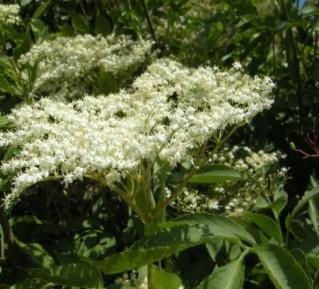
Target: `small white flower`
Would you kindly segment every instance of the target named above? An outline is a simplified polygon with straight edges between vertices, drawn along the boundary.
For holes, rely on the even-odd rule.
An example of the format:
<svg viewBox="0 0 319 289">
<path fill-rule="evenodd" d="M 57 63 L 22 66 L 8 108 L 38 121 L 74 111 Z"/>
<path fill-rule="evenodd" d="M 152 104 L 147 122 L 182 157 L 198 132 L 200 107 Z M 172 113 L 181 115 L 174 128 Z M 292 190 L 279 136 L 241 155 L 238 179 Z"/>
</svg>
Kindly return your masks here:
<svg viewBox="0 0 319 289">
<path fill-rule="evenodd" d="M 13 4 L 5 5 L 7 4 L 0 4 L 0 25 L 2 24 L 6 25 L 7 24 L 18 24 L 22 21 L 21 20 L 19 15 L 20 9 L 19 5 Z"/>
<path fill-rule="evenodd" d="M 159 160 L 168 164 L 173 168 L 182 161 L 192 163 L 200 146 L 211 137 L 228 127 L 251 118 L 258 112 L 269 107 L 273 101 L 269 93 L 270 85 L 266 83 L 263 78 L 256 77 L 252 78 L 240 71 L 229 70 L 225 71 L 210 67 L 188 68 L 177 62 L 167 59 L 160 59 L 154 63 L 139 77 L 135 81 L 130 89 L 106 96 L 86 96 L 82 99 L 68 103 L 48 98 L 43 98 L 32 106 L 25 105 L 13 110 L 9 117 L 16 127 L 12 130 L 0 133 L 0 146 L 14 145 L 21 148 L 21 153 L 10 160 L 2 163 L 2 171 L 16 171 L 18 175 L 15 180 L 13 191 L 20 193 L 28 186 L 49 176 L 58 176 L 63 178 L 63 182 L 67 185 L 86 176 L 95 177 L 110 186 L 137 172 L 142 161 L 150 161 Z M 268 162 L 273 161 L 274 157 L 262 157 L 260 153 L 251 157 L 251 163 Z M 195 208 L 201 197 L 190 198 L 191 207 Z M 45 47 L 51 47 L 47 44 L 33 49 L 40 49 L 39 55 Z M 83 51 L 90 50 L 91 42 Z M 86 38 L 78 40 L 86 43 Z M 122 46 L 115 41 L 114 46 Z M 8 196 L 11 202 L 14 198 Z"/>
</svg>

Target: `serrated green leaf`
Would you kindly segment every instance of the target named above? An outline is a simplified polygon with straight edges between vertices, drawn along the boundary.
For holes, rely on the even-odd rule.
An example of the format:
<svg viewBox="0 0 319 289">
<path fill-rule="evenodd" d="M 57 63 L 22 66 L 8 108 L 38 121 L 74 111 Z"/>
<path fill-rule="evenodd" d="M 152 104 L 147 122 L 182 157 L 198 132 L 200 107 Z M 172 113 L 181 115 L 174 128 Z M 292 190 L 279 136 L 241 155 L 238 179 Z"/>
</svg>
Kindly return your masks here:
<svg viewBox="0 0 319 289">
<path fill-rule="evenodd" d="M 255 250 L 256 253 L 269 276 L 276 289 L 313 289 L 307 275 L 302 268 L 290 253 L 285 249 L 275 245 L 271 244 L 264 244 L 256 247 Z"/>
<path fill-rule="evenodd" d="M 206 278 L 196 289 L 221 289 L 219 288 L 228 289 L 239 289 L 243 288 L 244 274 L 244 266 L 242 258 L 236 260 L 229 263 L 224 266 L 220 267 L 213 271 L 213 273 Z"/>
<path fill-rule="evenodd" d="M 176 219 L 161 225 L 161 229 L 155 234 L 142 239 L 126 250 L 120 253 L 108 257 L 103 260 L 98 261 L 86 260 L 92 266 L 106 273 L 111 274 L 119 273 L 124 271 L 128 271 L 159 260 L 169 256 L 176 252 L 208 242 L 217 238 L 237 241 L 242 240 L 252 244 L 256 244 L 254 238 L 238 224 L 222 216 L 215 216 L 202 214 L 198 214 Z"/>
<path fill-rule="evenodd" d="M 28 257 L 29 261 L 31 261 L 33 265 L 34 266 L 46 268 L 53 266 L 54 262 L 53 258 L 46 251 L 40 244 L 36 243 L 32 243 L 26 244 L 17 240 L 16 241 L 16 242 L 21 252 L 22 253 Z"/>
<path fill-rule="evenodd" d="M 241 217 L 242 217 L 244 221 L 255 224 L 257 226 L 265 233 L 268 237 L 273 238 L 280 243 L 282 243 L 283 239 L 281 230 L 278 224 L 274 220 L 267 216 L 262 214 L 252 213 L 248 212 L 244 212 Z"/>
<path fill-rule="evenodd" d="M 199 169 L 196 174 L 192 176 L 188 183 L 205 184 L 216 183 L 234 180 L 239 180 L 242 178 L 242 174 L 237 170 L 224 165 L 208 165 Z"/>
<path fill-rule="evenodd" d="M 151 280 L 153 289 L 178 289 L 182 287 L 182 282 L 180 278 L 176 274 L 164 271 L 153 265 L 152 270 L 152 276 Z"/>
<path fill-rule="evenodd" d="M 274 201 L 270 204 L 270 208 L 272 208 L 278 217 L 286 205 L 288 201 L 288 197 L 287 194 L 283 188 L 279 187 L 274 193 Z"/>
<path fill-rule="evenodd" d="M 49 36 L 49 32 L 48 27 L 44 22 L 39 19 L 35 18 L 36 19 L 32 19 L 30 24 L 31 26 L 32 31 L 37 41 L 42 40 L 48 37 Z"/>
<path fill-rule="evenodd" d="M 285 223 L 287 228 L 290 229 L 290 225 L 292 221 L 298 212 L 313 198 L 317 196 L 319 196 L 319 188 L 317 187 L 313 188 L 313 189 L 306 191 L 302 198 L 299 201 L 292 211 L 286 218 Z"/>
<path fill-rule="evenodd" d="M 235 222 L 229 218 L 222 216 L 208 214 L 204 214 L 198 213 L 200 214 L 194 214 L 188 215 L 171 220 L 160 225 L 163 228 L 172 228 L 176 226 L 185 225 L 199 225 L 206 226 L 208 230 L 214 231 L 216 236 L 216 237 L 220 237 L 226 239 L 233 239 L 242 240 L 246 241 L 251 244 L 256 244 L 254 238 L 240 225 Z"/>
<path fill-rule="evenodd" d="M 36 268 L 28 269 L 27 270 L 32 276 L 34 278 L 38 278 L 45 281 L 58 285 L 71 286 L 78 286 L 82 288 L 92 288 L 96 289 L 99 288 L 103 288 L 103 285 L 101 273 L 90 267 L 89 265 L 80 263 L 74 263 L 70 264 L 64 264 L 60 266 L 53 266 L 47 269 L 40 269 Z"/>
<path fill-rule="evenodd" d="M 317 197 L 315 197 L 309 200 L 309 202 L 308 211 L 310 219 L 315 231 L 317 234 L 318 237 L 319 235 L 319 198 Z"/>
<path fill-rule="evenodd" d="M 206 248 L 209 254 L 213 261 L 216 261 L 216 257 L 221 248 L 222 248 L 223 244 L 223 240 L 219 239 L 216 239 L 206 243 Z"/>
<path fill-rule="evenodd" d="M 43 3 L 37 8 L 33 14 L 32 18 L 35 19 L 40 18 L 43 13 L 47 10 L 51 3 L 51 0 L 49 0 Z"/>
</svg>

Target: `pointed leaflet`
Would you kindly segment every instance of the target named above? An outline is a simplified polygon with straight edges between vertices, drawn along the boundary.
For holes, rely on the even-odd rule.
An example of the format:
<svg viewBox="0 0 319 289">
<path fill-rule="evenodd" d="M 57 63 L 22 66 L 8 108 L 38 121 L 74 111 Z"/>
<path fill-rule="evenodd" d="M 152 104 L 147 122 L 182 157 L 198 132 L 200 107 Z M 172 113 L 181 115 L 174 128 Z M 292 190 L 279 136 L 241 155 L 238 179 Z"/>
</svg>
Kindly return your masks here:
<svg viewBox="0 0 319 289">
<path fill-rule="evenodd" d="M 246 241 L 251 244 L 255 244 L 254 238 L 240 225 L 235 222 L 229 218 L 222 216 L 208 214 L 204 214 L 198 213 L 200 214 L 193 214 L 180 217 L 174 219 L 164 223 L 160 226 L 163 228 L 172 228 L 176 226 L 185 225 L 204 225 L 216 234 L 216 237 L 220 236 L 226 239 L 238 239 Z"/>
<path fill-rule="evenodd" d="M 280 243 L 283 241 L 281 230 L 279 226 L 274 220 L 267 216 L 266 215 L 253 213 L 246 212 L 242 214 L 243 221 L 245 222 L 252 223 L 259 227 L 268 237 L 273 238 Z"/>
<path fill-rule="evenodd" d="M 180 278 L 176 274 L 164 271 L 153 265 L 152 270 L 152 279 L 151 277 L 152 283 L 152 288 L 155 289 L 178 289 L 182 287 L 182 282 Z"/>
<path fill-rule="evenodd" d="M 242 257 L 236 260 L 214 270 L 212 274 L 207 277 L 196 289 L 221 289 L 219 288 L 228 289 L 239 289 L 243 288 L 244 274 L 244 267 Z"/>
<path fill-rule="evenodd" d="M 68 286 L 75 286 L 87 288 L 98 289 L 103 288 L 103 281 L 101 273 L 86 264 L 80 263 L 72 263 L 68 264 L 64 264 L 59 266 L 53 266 L 47 269 L 37 269 L 39 268 L 26 269 L 33 278 L 37 278 L 52 284 Z"/>
<path fill-rule="evenodd" d="M 291 222 L 295 216 L 300 210 L 302 208 L 308 203 L 308 201 L 315 197 L 319 195 L 319 189 L 318 187 L 314 187 L 313 189 L 306 191 L 304 195 L 297 204 L 292 211 L 291 214 L 288 215 L 285 221 L 286 226 L 289 230 Z"/>
<path fill-rule="evenodd" d="M 238 171 L 230 167 L 223 165 L 206 165 L 198 170 L 196 174 L 189 180 L 189 183 L 194 183 L 205 184 L 223 182 L 233 180 L 238 180 L 242 178 L 242 174 Z"/>
<path fill-rule="evenodd" d="M 269 276 L 276 288 L 277 289 L 312 289 L 310 282 L 307 275 L 291 254 L 285 249 L 275 245 L 269 244 L 266 244 L 255 247 L 255 251 Z"/>
<path fill-rule="evenodd" d="M 85 260 L 92 266 L 109 274 L 113 274 L 130 270 L 151 263 L 169 256 L 176 252 L 211 241 L 217 238 L 237 241 L 242 240 L 255 245 L 255 241 L 252 236 L 239 225 L 225 217 L 199 214 L 198 215 L 188 216 L 171 221 L 163 224 L 161 229 L 155 234 L 141 240 L 128 249 L 120 253 L 111 256 L 99 261 Z"/>
</svg>

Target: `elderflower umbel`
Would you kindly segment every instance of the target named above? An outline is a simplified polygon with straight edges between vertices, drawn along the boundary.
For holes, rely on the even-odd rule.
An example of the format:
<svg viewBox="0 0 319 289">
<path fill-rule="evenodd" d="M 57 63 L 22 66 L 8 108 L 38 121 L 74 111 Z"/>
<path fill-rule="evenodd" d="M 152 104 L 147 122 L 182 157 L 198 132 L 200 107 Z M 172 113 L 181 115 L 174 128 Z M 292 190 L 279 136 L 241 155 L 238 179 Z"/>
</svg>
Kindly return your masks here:
<svg viewBox="0 0 319 289">
<path fill-rule="evenodd" d="M 167 59 L 161 59 L 148 67 L 147 71 L 137 78 L 129 90 L 106 96 L 93 97 L 87 96 L 80 100 L 67 103 L 45 98 L 30 106 L 26 105 L 12 111 L 9 120 L 15 125 L 15 129 L 0 134 L 0 146 L 15 146 L 20 148 L 20 154 L 7 161 L 2 163 L 2 171 L 16 172 L 12 194 L 7 195 L 6 202 L 7 207 L 17 198 L 22 191 L 32 184 L 51 176 L 62 178 L 66 185 L 84 177 L 90 177 L 101 181 L 110 186 L 138 170 L 142 160 L 153 162 L 159 159 L 173 167 L 182 161 L 192 161 L 199 147 L 213 135 L 230 126 L 249 120 L 257 113 L 270 106 L 272 102 L 270 95 L 273 84 L 269 78 L 250 77 L 234 67 L 225 72 L 217 68 L 203 67 L 196 69 L 184 67 L 178 62 Z"/>
<path fill-rule="evenodd" d="M 20 23 L 21 20 L 19 16 L 20 9 L 19 5 L 13 4 L 8 5 L 4 4 L 0 4 L 0 26 L 1 24 L 5 25 L 12 24 L 16 24 Z"/>
<path fill-rule="evenodd" d="M 111 35 L 105 38 L 99 35 L 95 37 L 91 35 L 78 35 L 75 37 L 60 37 L 52 41 L 45 41 L 32 47 L 30 51 L 19 59 L 20 65 L 29 64 L 33 66 L 37 65 L 37 76 L 32 90 L 30 93 L 32 97 L 50 96 L 51 98 L 64 99 L 70 100 L 81 97 L 86 93 L 91 93 L 94 86 L 97 80 L 98 73 L 110 73 L 119 80 L 125 79 L 124 73 L 130 75 L 142 65 L 151 52 L 152 42 L 142 40 L 134 41 L 129 37 L 124 35 L 120 36 Z"/>
</svg>

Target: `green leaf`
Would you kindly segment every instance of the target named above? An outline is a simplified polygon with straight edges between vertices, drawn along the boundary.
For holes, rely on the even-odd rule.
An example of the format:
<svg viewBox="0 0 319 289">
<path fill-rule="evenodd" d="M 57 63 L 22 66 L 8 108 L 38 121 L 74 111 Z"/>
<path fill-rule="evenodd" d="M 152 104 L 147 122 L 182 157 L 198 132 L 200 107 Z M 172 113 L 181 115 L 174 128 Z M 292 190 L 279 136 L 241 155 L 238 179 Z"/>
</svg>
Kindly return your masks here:
<svg viewBox="0 0 319 289">
<path fill-rule="evenodd" d="M 246 212 L 242 214 L 242 216 L 243 220 L 247 222 L 252 223 L 259 227 L 268 237 L 273 238 L 280 243 L 284 242 L 283 241 L 282 233 L 278 223 L 269 217 L 265 215 L 254 213 Z"/>
<path fill-rule="evenodd" d="M 48 26 L 44 24 L 44 22 L 39 19 L 35 19 L 37 18 L 31 20 L 31 24 L 32 31 L 37 41 L 45 39 L 49 36 Z"/>
<path fill-rule="evenodd" d="M 10 84 L 4 75 L 0 74 L 0 91 L 4 92 L 5 93 L 14 94 L 15 91 L 13 87 L 12 88 L 12 84 Z"/>
<path fill-rule="evenodd" d="M 308 211 L 311 222 L 317 234 L 318 237 L 319 235 L 319 198 L 317 197 L 315 197 L 309 200 L 309 202 Z"/>
<path fill-rule="evenodd" d="M 291 222 L 299 211 L 313 198 L 319 195 L 319 188 L 317 187 L 313 188 L 313 189 L 306 191 L 302 198 L 299 201 L 292 211 L 286 218 L 285 223 L 287 228 L 290 229 Z"/>
<path fill-rule="evenodd" d="M 22 7 L 25 6 L 26 6 L 32 2 L 32 0 L 21 0 L 20 3 Z"/>
<path fill-rule="evenodd" d="M 152 270 L 152 275 L 151 280 L 153 289 L 178 289 L 182 287 L 182 282 L 180 278 L 176 274 L 167 272 L 164 271 L 153 265 Z"/>
<path fill-rule="evenodd" d="M 111 25 L 108 19 L 103 16 L 104 15 L 99 14 L 96 16 L 95 23 L 95 32 L 96 34 L 100 34 L 105 36 L 111 33 Z"/>
<path fill-rule="evenodd" d="M 92 266 L 108 274 L 114 274 L 131 270 L 162 259 L 182 250 L 208 242 L 217 238 L 237 241 L 242 240 L 251 244 L 255 244 L 253 237 L 238 224 L 233 221 L 221 216 L 216 216 L 199 214 L 176 219 L 161 225 L 161 229 L 155 234 L 142 239 L 126 250 L 120 253 L 108 257 L 103 260 L 95 261 L 84 259 Z"/>
<path fill-rule="evenodd" d="M 74 244 L 77 254 L 83 256 L 95 259 L 98 258 L 104 257 L 111 254 L 115 252 L 116 245 L 116 241 L 114 236 L 106 233 L 102 235 L 99 234 L 95 231 L 87 230 L 89 231 L 82 235 L 75 235 L 75 239 Z"/>
<path fill-rule="evenodd" d="M 216 261 L 216 257 L 221 248 L 222 248 L 223 244 L 223 240 L 219 239 L 216 239 L 206 243 L 206 247 L 209 254 L 213 261 Z"/>
<path fill-rule="evenodd" d="M 42 280 L 38 279 L 33 279 L 29 278 L 23 281 L 19 282 L 18 282 L 6 288 L 11 289 L 25 289 L 29 288 L 36 289 L 41 289 L 52 288 L 51 284 Z"/>
<path fill-rule="evenodd" d="M 10 123 L 8 119 L 4 116 L 0 115 L 0 129 L 2 129 L 8 127 Z"/>
<path fill-rule="evenodd" d="M 29 261 L 31 262 L 33 266 L 48 268 L 54 265 L 54 261 L 53 259 L 40 244 L 36 243 L 32 243 L 26 244 L 17 240 L 16 241 L 16 242 L 18 246 L 21 253 L 28 257 Z"/>
<path fill-rule="evenodd" d="M 98 77 L 96 82 L 95 93 L 100 94 L 108 94 L 112 92 L 116 92 L 118 89 L 117 81 L 113 74 L 109 72 L 102 69 L 100 69 L 99 72 Z"/>
<path fill-rule="evenodd" d="M 306 3 L 305 4 L 302 8 L 301 10 L 301 14 L 306 15 L 304 16 L 308 16 L 319 15 L 319 10 L 317 6 L 310 2 Z"/>
<path fill-rule="evenodd" d="M 271 244 L 264 244 L 256 247 L 255 251 L 269 276 L 273 283 L 276 289 L 311 289 L 312 287 L 307 275 L 299 264 L 289 252 L 285 249 L 275 245 Z"/>
<path fill-rule="evenodd" d="M 178 227 L 182 225 L 197 226 L 197 225 L 204 226 L 210 231 L 214 232 L 215 236 L 220 237 L 224 239 L 237 240 L 243 240 L 251 244 L 256 244 L 254 238 L 240 225 L 235 222 L 229 218 L 222 216 L 208 214 L 204 214 L 198 213 L 200 214 L 193 214 L 180 217 L 161 224 L 161 228 L 171 228 Z"/>
<path fill-rule="evenodd" d="M 319 270 L 319 245 L 313 248 L 308 252 L 307 253 L 307 257 L 310 263 Z"/>
<path fill-rule="evenodd" d="M 238 171 L 234 169 L 224 165 L 208 165 L 199 169 L 195 175 L 189 180 L 189 183 L 206 184 L 222 182 L 234 180 L 238 180 L 242 179 L 242 174 Z"/>
<path fill-rule="evenodd" d="M 271 202 L 270 208 L 272 208 L 278 217 L 286 205 L 288 201 L 288 197 L 287 194 L 284 189 L 283 189 L 280 185 L 274 193 L 274 200 L 272 204 Z"/>
<path fill-rule="evenodd" d="M 72 15 L 72 25 L 75 30 L 83 33 L 87 33 L 89 30 L 89 25 L 88 21 L 85 16 L 84 16 L 80 14 L 76 14 L 76 13 Z"/>
<path fill-rule="evenodd" d="M 103 283 L 101 273 L 97 271 L 88 265 L 81 263 L 74 263 L 70 264 L 64 264 L 60 266 L 53 266 L 48 269 L 36 269 L 38 268 L 26 269 L 33 278 L 38 278 L 45 281 L 58 285 L 69 286 L 77 286 L 83 288 L 103 288 Z"/>
<path fill-rule="evenodd" d="M 46 11 L 51 3 L 51 0 L 49 0 L 43 3 L 37 8 L 33 14 L 32 18 L 35 19 L 39 18 Z"/>
<path fill-rule="evenodd" d="M 196 289 L 221 289 L 219 288 L 228 289 L 239 289 L 243 288 L 244 274 L 244 267 L 242 257 L 236 260 L 229 263 L 224 266 L 220 267 L 213 271 L 213 273 L 206 278 Z"/>
</svg>

